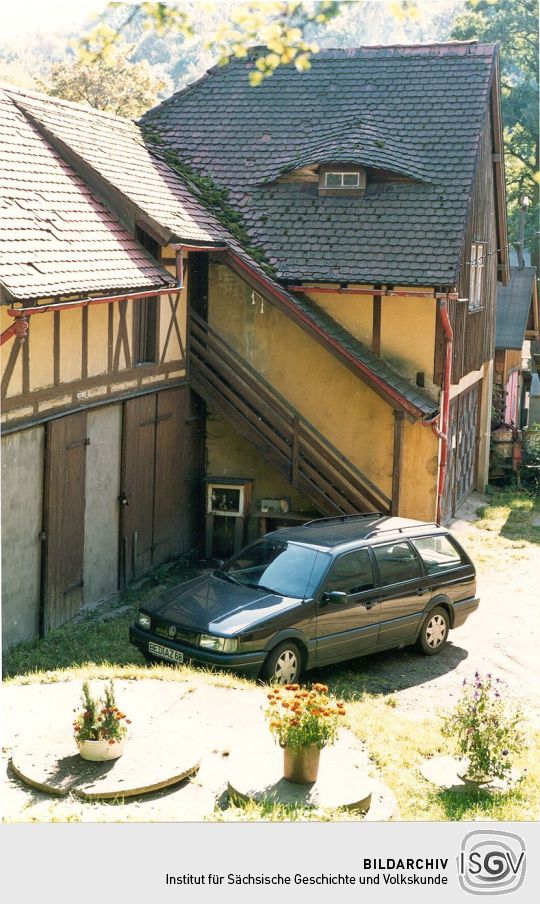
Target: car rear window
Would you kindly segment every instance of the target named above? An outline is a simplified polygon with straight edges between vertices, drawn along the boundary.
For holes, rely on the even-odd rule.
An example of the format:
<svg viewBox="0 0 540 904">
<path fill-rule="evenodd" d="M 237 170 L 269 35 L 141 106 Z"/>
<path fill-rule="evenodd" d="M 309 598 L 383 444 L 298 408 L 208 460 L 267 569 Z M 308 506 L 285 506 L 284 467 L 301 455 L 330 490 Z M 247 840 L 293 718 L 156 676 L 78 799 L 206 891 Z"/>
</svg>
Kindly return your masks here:
<svg viewBox="0 0 540 904">
<path fill-rule="evenodd" d="M 403 541 L 375 547 L 373 549 L 378 566 L 382 585 L 385 586 L 421 577 L 421 567 L 418 559 L 409 543 Z"/>
<path fill-rule="evenodd" d="M 458 566 L 462 563 L 461 555 L 447 536 L 441 535 L 419 538 L 412 541 L 422 559 L 429 574 L 434 574 L 447 569 Z"/>
</svg>

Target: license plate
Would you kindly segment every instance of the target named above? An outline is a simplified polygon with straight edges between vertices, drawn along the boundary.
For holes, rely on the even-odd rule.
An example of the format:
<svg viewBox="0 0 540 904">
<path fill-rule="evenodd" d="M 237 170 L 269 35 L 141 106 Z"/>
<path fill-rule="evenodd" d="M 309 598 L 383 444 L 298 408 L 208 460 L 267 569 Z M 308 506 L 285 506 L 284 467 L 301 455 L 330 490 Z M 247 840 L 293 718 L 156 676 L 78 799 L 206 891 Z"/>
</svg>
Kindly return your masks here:
<svg viewBox="0 0 540 904">
<path fill-rule="evenodd" d="M 173 662 L 181 663 L 184 661 L 184 657 L 183 653 L 153 642 L 149 642 L 148 647 L 148 652 L 152 654 Z"/>
</svg>

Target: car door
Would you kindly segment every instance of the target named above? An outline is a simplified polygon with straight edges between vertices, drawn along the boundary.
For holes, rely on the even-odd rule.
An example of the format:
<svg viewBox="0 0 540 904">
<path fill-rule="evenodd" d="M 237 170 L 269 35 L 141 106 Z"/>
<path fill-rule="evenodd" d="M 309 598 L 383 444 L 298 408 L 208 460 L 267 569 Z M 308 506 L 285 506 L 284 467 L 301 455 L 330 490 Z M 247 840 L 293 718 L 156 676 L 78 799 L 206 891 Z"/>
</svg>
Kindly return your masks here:
<svg viewBox="0 0 540 904">
<path fill-rule="evenodd" d="M 380 608 L 371 559 L 368 549 L 364 548 L 346 553 L 336 558 L 318 596 L 316 627 L 317 636 L 316 645 L 316 660 L 318 664 L 334 662 L 360 655 L 376 649 L 379 629 L 379 612 Z M 343 592 L 348 595 L 340 602 L 330 602 L 327 595 L 333 591 Z"/>
<path fill-rule="evenodd" d="M 424 611 L 431 597 L 430 586 L 419 557 L 411 544 L 405 538 L 372 547 L 380 588 L 380 630 L 378 638 L 378 648 L 398 646 L 413 642 L 416 637 Z"/>
</svg>

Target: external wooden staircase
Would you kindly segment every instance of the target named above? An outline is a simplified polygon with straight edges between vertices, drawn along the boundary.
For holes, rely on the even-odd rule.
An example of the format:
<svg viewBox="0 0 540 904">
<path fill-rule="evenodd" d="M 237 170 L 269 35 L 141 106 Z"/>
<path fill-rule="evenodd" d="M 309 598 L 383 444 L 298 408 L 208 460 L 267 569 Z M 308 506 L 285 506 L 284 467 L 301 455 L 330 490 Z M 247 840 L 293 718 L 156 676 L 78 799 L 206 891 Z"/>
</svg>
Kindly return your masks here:
<svg viewBox="0 0 540 904">
<path fill-rule="evenodd" d="M 198 314 L 190 312 L 190 370 L 193 389 L 246 439 L 262 451 L 267 461 L 284 475 L 289 482 L 311 500 L 316 509 L 324 515 L 346 514 L 376 510 L 382 513 L 391 513 L 391 500 L 307 421 L 249 364 L 218 335 Z"/>
</svg>

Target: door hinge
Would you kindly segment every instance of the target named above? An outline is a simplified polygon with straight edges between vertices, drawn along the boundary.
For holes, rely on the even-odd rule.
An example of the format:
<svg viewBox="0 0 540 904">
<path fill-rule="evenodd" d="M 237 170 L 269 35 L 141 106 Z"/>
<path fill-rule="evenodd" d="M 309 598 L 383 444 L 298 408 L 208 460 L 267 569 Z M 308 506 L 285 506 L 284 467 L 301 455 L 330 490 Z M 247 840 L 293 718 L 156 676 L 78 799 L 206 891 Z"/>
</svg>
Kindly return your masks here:
<svg viewBox="0 0 540 904">
<path fill-rule="evenodd" d="M 42 530 L 39 536 L 40 541 L 44 542 L 47 538 L 45 530 Z"/>
</svg>

